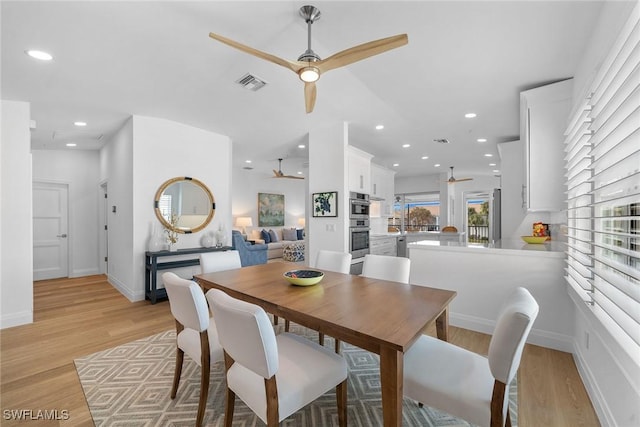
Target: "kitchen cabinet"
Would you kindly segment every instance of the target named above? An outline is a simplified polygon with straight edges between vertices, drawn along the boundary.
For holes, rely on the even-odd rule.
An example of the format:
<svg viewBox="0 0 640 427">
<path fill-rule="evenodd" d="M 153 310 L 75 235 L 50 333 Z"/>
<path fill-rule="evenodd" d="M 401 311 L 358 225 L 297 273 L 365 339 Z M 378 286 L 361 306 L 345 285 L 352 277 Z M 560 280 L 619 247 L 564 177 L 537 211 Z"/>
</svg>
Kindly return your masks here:
<svg viewBox="0 0 640 427">
<path fill-rule="evenodd" d="M 501 182 L 501 232 L 502 238 L 518 237 L 516 231 L 525 218 L 526 214 L 526 197 L 524 183 L 524 142 L 517 139 L 517 141 L 506 142 L 497 144 L 498 151 L 500 156 L 501 172 L 502 177 Z"/>
<path fill-rule="evenodd" d="M 352 146 L 348 146 L 348 177 L 349 191 L 361 193 L 370 194 L 371 188 L 371 161 L 372 155 Z"/>
<path fill-rule="evenodd" d="M 383 167 L 374 163 L 371 163 L 371 199 L 379 201 L 380 209 L 379 216 L 384 217 L 390 217 L 391 215 L 395 195 L 394 188 L 395 171 Z"/>
<path fill-rule="evenodd" d="M 566 209 L 565 202 L 564 155 L 564 132 L 571 105 L 573 80 L 569 79 L 561 82 L 551 84 L 525 91 L 520 93 L 520 112 L 521 118 L 520 129 L 521 137 L 524 141 L 525 153 L 525 175 L 524 190 L 526 210 L 530 212 L 541 211 L 554 212 Z"/>
<path fill-rule="evenodd" d="M 370 253 L 376 255 L 397 256 L 397 236 L 374 236 L 376 235 L 370 237 Z"/>
</svg>

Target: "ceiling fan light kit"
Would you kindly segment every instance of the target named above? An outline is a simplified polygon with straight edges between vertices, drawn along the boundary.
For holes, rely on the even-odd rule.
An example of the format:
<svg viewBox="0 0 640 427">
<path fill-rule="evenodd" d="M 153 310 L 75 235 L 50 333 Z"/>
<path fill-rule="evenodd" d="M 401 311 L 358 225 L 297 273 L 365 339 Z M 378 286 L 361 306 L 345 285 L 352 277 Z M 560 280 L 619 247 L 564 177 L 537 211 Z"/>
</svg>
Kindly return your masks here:
<svg viewBox="0 0 640 427">
<path fill-rule="evenodd" d="M 308 67 L 302 68 L 299 73 L 299 76 L 301 80 L 307 83 L 312 83 L 316 81 L 320 78 L 320 72 L 317 67 L 310 66 Z"/>
<path fill-rule="evenodd" d="M 317 94 L 315 82 L 319 80 L 322 73 L 354 63 L 370 57 L 404 45 L 408 43 L 408 38 L 406 34 L 402 34 L 365 43 L 339 52 L 323 60 L 311 49 L 311 25 L 320 18 L 321 12 L 315 7 L 308 4 L 299 8 L 299 14 L 307 24 L 307 50 L 294 61 L 286 60 L 250 47 L 211 32 L 210 37 L 239 50 L 289 69 L 297 74 L 305 84 L 304 91 L 306 112 L 311 113 L 314 108 Z"/>
</svg>

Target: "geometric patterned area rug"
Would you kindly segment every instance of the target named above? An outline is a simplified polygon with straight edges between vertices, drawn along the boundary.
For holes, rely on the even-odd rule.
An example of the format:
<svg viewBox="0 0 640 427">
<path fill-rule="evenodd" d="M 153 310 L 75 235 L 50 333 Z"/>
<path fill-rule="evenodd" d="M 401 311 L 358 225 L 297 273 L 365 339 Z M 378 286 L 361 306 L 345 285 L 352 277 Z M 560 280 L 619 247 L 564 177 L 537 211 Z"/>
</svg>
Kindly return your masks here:
<svg viewBox="0 0 640 427">
<path fill-rule="evenodd" d="M 94 423 L 97 427 L 126 426 L 194 426 L 199 396 L 199 366 L 185 355 L 181 381 L 176 398 L 172 401 L 170 393 L 175 365 L 175 330 L 171 330 L 74 360 L 75 364 Z M 378 356 L 343 341 L 341 351 L 349 366 L 348 389 L 348 425 L 362 427 L 382 427 L 382 413 Z M 320 427 L 338 425 L 336 409 L 335 388 L 282 422 L 280 426 L 295 427 L 301 426 Z M 471 424 L 426 406 L 420 408 L 417 403 L 409 399 L 403 399 L 403 426 L 445 426 L 449 427 L 466 426 Z M 203 426 L 224 426 L 224 404 L 226 387 L 223 362 L 212 364 L 208 401 Z M 239 398 L 235 399 L 234 426 L 265 426 L 262 422 Z M 510 387 L 510 405 L 512 425 L 517 427 L 517 387 L 514 380 Z M 317 341 L 317 333 L 292 324 L 291 331 Z M 333 349 L 333 340 L 326 336 L 325 345 Z"/>
</svg>

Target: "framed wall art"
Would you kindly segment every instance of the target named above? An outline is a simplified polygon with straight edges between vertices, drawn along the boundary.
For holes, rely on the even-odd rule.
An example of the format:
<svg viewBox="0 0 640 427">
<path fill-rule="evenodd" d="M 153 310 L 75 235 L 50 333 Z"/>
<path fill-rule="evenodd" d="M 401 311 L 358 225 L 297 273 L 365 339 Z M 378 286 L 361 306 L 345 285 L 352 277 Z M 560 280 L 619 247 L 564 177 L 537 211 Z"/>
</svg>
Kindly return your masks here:
<svg viewBox="0 0 640 427">
<path fill-rule="evenodd" d="M 312 211 L 313 217 L 338 217 L 338 201 L 337 192 L 323 192 L 321 193 L 312 193 Z"/>
<path fill-rule="evenodd" d="M 280 194 L 258 193 L 258 226 L 262 227 L 271 226 L 284 226 L 284 219 L 285 215 L 284 204 L 284 195 Z"/>
</svg>

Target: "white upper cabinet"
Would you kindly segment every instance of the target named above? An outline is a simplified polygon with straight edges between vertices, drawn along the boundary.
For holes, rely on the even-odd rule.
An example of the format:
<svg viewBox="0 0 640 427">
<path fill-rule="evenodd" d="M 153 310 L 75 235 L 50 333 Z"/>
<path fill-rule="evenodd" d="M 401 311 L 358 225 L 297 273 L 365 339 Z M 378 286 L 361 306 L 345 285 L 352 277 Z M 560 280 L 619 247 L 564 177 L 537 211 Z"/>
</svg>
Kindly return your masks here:
<svg viewBox="0 0 640 427">
<path fill-rule="evenodd" d="M 526 207 L 528 212 L 541 211 L 552 212 L 566 209 L 565 201 L 564 154 L 563 148 L 564 132 L 571 105 L 573 79 L 564 81 L 532 89 L 521 93 L 520 97 L 521 129 L 521 137 L 524 141 L 525 155 L 525 186 L 524 190 Z"/>
<path fill-rule="evenodd" d="M 371 177 L 371 161 L 372 155 L 352 146 L 348 146 L 348 173 L 349 191 L 361 193 L 370 194 L 371 190 L 371 185 L 370 181 Z"/>
<path fill-rule="evenodd" d="M 396 172 L 371 162 L 371 191 L 370 195 L 372 199 L 380 200 L 380 216 L 385 217 L 389 217 L 391 214 L 394 197 L 394 181 Z"/>
</svg>

